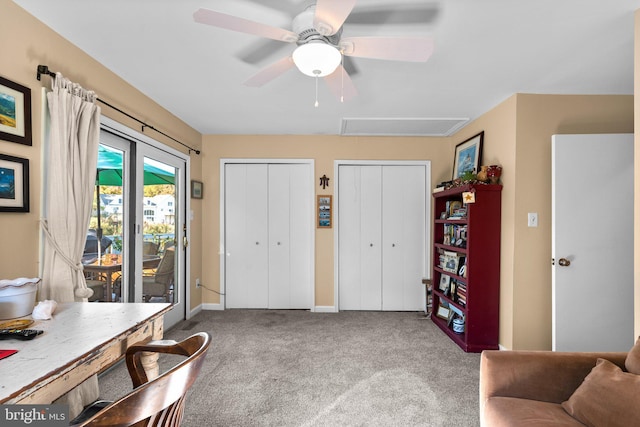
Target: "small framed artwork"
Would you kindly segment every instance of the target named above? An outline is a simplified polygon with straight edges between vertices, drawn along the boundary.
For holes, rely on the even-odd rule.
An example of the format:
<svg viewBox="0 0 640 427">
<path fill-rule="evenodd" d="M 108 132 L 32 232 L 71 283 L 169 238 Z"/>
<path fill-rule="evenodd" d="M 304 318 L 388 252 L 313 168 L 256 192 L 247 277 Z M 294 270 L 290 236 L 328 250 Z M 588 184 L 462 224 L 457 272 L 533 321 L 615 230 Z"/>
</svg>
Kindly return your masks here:
<svg viewBox="0 0 640 427">
<path fill-rule="evenodd" d="M 202 199 L 203 197 L 203 183 L 199 181 L 193 180 L 191 180 L 191 198 L 198 199 Z"/>
<path fill-rule="evenodd" d="M 441 291 L 446 295 L 449 290 L 451 281 L 451 277 L 447 275 L 443 274 L 442 274 L 440 278 L 439 289 Z"/>
<path fill-rule="evenodd" d="M 448 320 L 451 315 L 451 311 L 448 306 L 440 305 L 439 306 L 436 313 L 437 316 L 443 319 Z"/>
<path fill-rule="evenodd" d="M 20 85 L 4 78 L 0 77 L 0 140 L 4 140 L 31 146 L 32 142 L 31 92 L 29 88 Z"/>
<path fill-rule="evenodd" d="M 317 228 L 332 228 L 332 195 L 317 195 Z"/>
<path fill-rule="evenodd" d="M 0 212 L 29 212 L 29 163 L 28 159 L 16 157 L 0 154 Z"/>
<path fill-rule="evenodd" d="M 466 140 L 456 146 L 453 169 L 453 179 L 461 177 L 464 173 L 469 172 L 477 173 L 480 162 L 481 162 L 484 131 L 481 132 Z"/>
</svg>

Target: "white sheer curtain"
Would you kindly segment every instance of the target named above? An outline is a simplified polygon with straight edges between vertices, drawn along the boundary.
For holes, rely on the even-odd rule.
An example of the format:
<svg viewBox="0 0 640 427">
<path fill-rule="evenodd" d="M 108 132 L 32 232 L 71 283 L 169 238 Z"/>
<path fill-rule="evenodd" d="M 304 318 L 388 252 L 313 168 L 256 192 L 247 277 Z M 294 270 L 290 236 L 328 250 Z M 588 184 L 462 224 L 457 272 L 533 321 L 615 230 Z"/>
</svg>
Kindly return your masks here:
<svg viewBox="0 0 640 427">
<path fill-rule="evenodd" d="M 47 299 L 59 302 L 87 301 L 92 292 L 86 285 L 81 261 L 92 209 L 93 192 L 95 185 L 100 126 L 100 107 L 96 105 L 97 95 L 64 78 L 59 72 L 52 80 L 52 92 L 47 94 L 47 98 L 50 116 L 49 145 L 46 182 L 45 215 L 41 222 L 45 236 L 42 281 L 39 300 Z M 77 415 L 85 405 L 97 399 L 99 395 L 97 376 L 93 376 L 84 383 L 61 398 L 57 403 L 68 403 L 71 417 Z"/>
</svg>

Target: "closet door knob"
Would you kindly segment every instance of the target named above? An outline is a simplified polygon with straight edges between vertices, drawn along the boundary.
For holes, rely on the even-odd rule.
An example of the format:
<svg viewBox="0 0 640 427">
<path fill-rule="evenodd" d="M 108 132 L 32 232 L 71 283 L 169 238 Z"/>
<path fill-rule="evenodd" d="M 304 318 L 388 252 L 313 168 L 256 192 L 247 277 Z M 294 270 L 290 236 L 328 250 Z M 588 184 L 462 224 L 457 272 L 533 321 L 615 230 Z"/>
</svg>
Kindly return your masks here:
<svg viewBox="0 0 640 427">
<path fill-rule="evenodd" d="M 397 246 L 394 244 L 396 243 L 392 244 L 392 248 L 393 247 Z"/>
<path fill-rule="evenodd" d="M 277 245 L 281 245 L 281 242 L 277 242 Z"/>
<path fill-rule="evenodd" d="M 259 245 L 259 242 L 258 241 L 254 244 Z"/>
</svg>

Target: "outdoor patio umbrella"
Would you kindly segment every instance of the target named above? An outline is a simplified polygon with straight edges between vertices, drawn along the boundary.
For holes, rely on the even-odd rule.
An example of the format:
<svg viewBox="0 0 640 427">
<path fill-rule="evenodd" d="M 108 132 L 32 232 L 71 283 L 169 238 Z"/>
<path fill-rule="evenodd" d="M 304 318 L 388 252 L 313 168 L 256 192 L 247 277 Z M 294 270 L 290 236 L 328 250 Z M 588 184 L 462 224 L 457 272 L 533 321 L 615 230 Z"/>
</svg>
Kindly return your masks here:
<svg viewBox="0 0 640 427">
<path fill-rule="evenodd" d="M 98 240 L 98 257 L 101 257 L 101 243 L 102 235 L 100 201 L 100 185 L 109 186 L 122 186 L 122 175 L 123 161 L 121 152 L 112 150 L 100 144 L 99 148 L 96 177 L 96 194 L 97 216 L 97 228 L 96 232 Z M 171 185 L 175 184 L 175 175 L 168 171 L 151 164 L 145 163 L 144 166 L 143 181 L 144 185 Z"/>
</svg>

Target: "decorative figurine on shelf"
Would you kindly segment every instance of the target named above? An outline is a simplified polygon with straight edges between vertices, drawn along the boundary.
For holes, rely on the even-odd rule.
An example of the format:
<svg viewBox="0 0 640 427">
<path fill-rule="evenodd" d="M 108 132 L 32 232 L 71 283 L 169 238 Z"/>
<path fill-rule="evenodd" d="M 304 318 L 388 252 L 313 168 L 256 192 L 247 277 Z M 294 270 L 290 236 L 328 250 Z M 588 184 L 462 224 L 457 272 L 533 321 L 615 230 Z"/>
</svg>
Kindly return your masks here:
<svg viewBox="0 0 640 427">
<path fill-rule="evenodd" d="M 480 170 L 477 175 L 477 179 L 482 182 L 488 182 L 489 178 L 488 177 L 488 168 L 490 167 L 485 165 L 480 167 Z"/>
<path fill-rule="evenodd" d="M 491 184 L 498 184 L 500 183 L 500 179 L 502 172 L 502 167 L 498 165 L 492 165 L 488 167 L 487 171 L 487 175 Z"/>
</svg>

